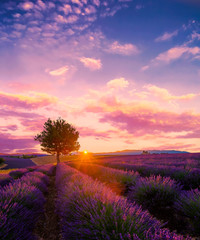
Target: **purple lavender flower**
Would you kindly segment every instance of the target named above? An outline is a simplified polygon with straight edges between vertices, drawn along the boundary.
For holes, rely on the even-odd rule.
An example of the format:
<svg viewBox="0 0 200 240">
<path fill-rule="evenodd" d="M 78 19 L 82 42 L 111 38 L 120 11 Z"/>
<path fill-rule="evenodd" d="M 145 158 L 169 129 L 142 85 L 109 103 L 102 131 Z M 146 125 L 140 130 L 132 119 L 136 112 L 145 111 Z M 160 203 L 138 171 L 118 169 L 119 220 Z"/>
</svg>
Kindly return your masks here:
<svg viewBox="0 0 200 240">
<path fill-rule="evenodd" d="M 45 199 L 43 193 L 37 188 L 46 186 L 46 184 L 42 185 L 41 186 L 43 175 L 42 173 L 33 173 L 35 172 L 27 174 L 20 179 L 16 180 L 4 187 L 0 189 L 0 240 L 25 240 L 27 239 L 34 240 L 35 238 L 32 232 L 35 224 L 40 214 L 43 210 Z"/>
<path fill-rule="evenodd" d="M 193 232 L 198 233 L 199 235 L 200 231 L 200 192 L 198 189 L 194 189 L 194 190 L 187 191 L 183 191 L 180 196 L 177 200 L 175 204 L 175 208 L 189 218 L 189 222 L 192 228 L 193 228 Z"/>
<path fill-rule="evenodd" d="M 9 174 L 13 179 L 17 179 L 22 177 L 24 174 L 28 172 L 27 169 L 18 169 L 20 170 L 15 170 L 10 172 Z"/>
<path fill-rule="evenodd" d="M 129 197 L 132 201 L 136 201 L 139 205 L 140 204 L 146 208 L 152 210 L 157 209 L 161 207 L 165 207 L 173 205 L 173 204 L 181 190 L 181 186 L 173 180 L 168 177 L 154 176 L 152 176 L 148 178 L 140 178 L 136 184 L 129 193 Z"/>
<path fill-rule="evenodd" d="M 159 221 L 151 216 L 147 211 L 143 211 L 137 204 L 129 203 L 125 198 L 115 194 L 103 184 L 71 168 L 62 163 L 57 166 L 56 179 L 56 186 L 58 190 L 58 196 L 56 204 L 57 211 L 60 216 L 60 223 L 62 231 L 62 235 L 64 239 L 95 239 L 99 240 L 103 239 L 146 240 L 153 240 L 153 238 L 146 238 L 149 229 L 155 229 L 153 233 L 151 230 L 151 234 L 157 233 L 157 229 L 161 229 L 162 225 Z"/>
<path fill-rule="evenodd" d="M 150 229 L 146 231 L 146 239 L 149 240 L 192 240 L 192 238 L 188 236 L 186 237 L 184 237 L 173 232 L 171 232 L 167 229 L 166 228 L 162 229 L 158 229 L 150 228 Z"/>
</svg>

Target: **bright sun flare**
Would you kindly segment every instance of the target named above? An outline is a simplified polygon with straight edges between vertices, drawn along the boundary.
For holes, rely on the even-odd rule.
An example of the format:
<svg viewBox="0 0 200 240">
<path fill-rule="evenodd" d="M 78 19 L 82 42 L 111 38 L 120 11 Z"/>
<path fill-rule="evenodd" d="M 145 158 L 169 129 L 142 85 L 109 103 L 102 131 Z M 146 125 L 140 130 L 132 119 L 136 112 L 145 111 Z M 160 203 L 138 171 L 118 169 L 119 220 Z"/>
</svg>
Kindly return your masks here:
<svg viewBox="0 0 200 240">
<path fill-rule="evenodd" d="M 85 150 L 84 149 L 84 154 L 85 154 L 89 153 Z"/>
</svg>

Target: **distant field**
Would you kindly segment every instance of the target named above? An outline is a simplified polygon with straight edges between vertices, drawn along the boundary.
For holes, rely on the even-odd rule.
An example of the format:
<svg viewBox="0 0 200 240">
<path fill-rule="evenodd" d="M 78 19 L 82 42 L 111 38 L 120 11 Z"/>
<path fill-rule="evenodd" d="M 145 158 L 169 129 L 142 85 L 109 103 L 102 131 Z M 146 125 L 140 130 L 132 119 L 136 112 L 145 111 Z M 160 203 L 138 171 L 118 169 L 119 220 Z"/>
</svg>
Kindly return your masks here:
<svg viewBox="0 0 200 240">
<path fill-rule="evenodd" d="M 31 158 L 32 161 L 37 165 L 52 164 L 57 162 L 56 157 L 57 156 L 45 156 L 41 157 Z M 78 156 L 61 156 L 60 159 L 61 162 L 71 161 L 79 159 L 78 158 Z"/>
<path fill-rule="evenodd" d="M 95 155 L 91 154 L 83 155 L 85 154 L 80 155 L 66 156 L 61 156 L 60 159 L 61 162 L 74 161 L 97 163 L 103 164 L 101 163 L 108 163 L 112 162 L 116 164 L 117 163 L 121 163 L 141 165 L 151 166 L 164 167 L 193 168 L 199 168 L 200 166 L 200 153 L 183 153 L 181 154 L 161 154 L 139 155 Z M 31 158 L 32 161 L 37 165 L 49 164 L 56 163 L 56 156 L 43 156 L 41 157 Z"/>
<path fill-rule="evenodd" d="M 24 168 L 0 170 L 0 203 L 2 207 L 0 214 L 8 220 L 0 228 L 0 240 L 27 239 L 48 239 L 57 240 L 66 239 L 70 236 L 77 236 L 69 239 L 95 239 L 96 231 L 98 235 L 98 240 L 105 239 L 158 240 L 200 240 L 200 232 L 199 228 L 200 220 L 200 153 L 194 154 L 183 154 L 120 155 L 116 156 L 86 154 L 60 157 L 61 162 L 66 162 L 57 165 L 56 156 L 42 156 L 30 159 L 10 158 L 15 162 L 20 162 L 20 168 L 24 163 Z M 79 231 L 85 227 L 85 232 Z M 163 222 L 166 223 L 163 229 Z M 31 166 L 26 165 L 31 162 Z M 133 235 L 133 239 L 128 237 Z M 29 206 L 28 212 L 26 206 Z M 20 228 L 22 223 L 24 227 Z"/>
</svg>

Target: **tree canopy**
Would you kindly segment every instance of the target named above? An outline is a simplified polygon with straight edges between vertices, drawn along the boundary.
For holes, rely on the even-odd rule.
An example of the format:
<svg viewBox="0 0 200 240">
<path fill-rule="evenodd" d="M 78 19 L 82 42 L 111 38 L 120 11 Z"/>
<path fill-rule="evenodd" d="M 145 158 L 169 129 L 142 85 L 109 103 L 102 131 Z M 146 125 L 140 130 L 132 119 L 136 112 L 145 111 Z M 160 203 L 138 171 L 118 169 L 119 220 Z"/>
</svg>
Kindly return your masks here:
<svg viewBox="0 0 200 240">
<path fill-rule="evenodd" d="M 64 120 L 60 118 L 56 120 L 52 120 L 49 118 L 44 124 L 43 128 L 45 129 L 41 132 L 42 133 L 36 135 L 34 139 L 42 144 L 41 145 L 41 150 L 51 154 L 56 154 L 57 158 L 57 163 L 61 161 L 60 160 L 59 156 L 62 154 L 67 154 L 73 151 L 75 151 L 79 150 L 80 146 L 79 142 L 77 141 L 79 137 L 79 132 L 72 125 L 68 123 Z"/>
</svg>

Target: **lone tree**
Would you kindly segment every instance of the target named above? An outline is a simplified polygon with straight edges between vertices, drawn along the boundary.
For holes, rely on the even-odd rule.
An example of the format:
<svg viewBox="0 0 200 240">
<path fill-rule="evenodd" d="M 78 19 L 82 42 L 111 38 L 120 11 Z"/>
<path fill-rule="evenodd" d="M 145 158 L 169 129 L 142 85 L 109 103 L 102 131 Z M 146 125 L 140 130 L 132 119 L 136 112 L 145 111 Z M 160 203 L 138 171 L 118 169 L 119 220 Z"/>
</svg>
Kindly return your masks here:
<svg viewBox="0 0 200 240">
<path fill-rule="evenodd" d="M 58 120 L 53 121 L 49 118 L 44 124 L 43 128 L 45 129 L 41 132 L 42 133 L 36 135 L 34 139 L 35 140 L 40 142 L 42 147 L 41 150 L 51 154 L 56 154 L 57 158 L 57 163 L 61 162 L 60 161 L 60 158 L 59 158 L 61 154 L 67 154 L 80 148 L 80 144 L 78 143 L 79 133 L 75 128 L 64 120 L 60 118 L 56 119 Z"/>
</svg>

